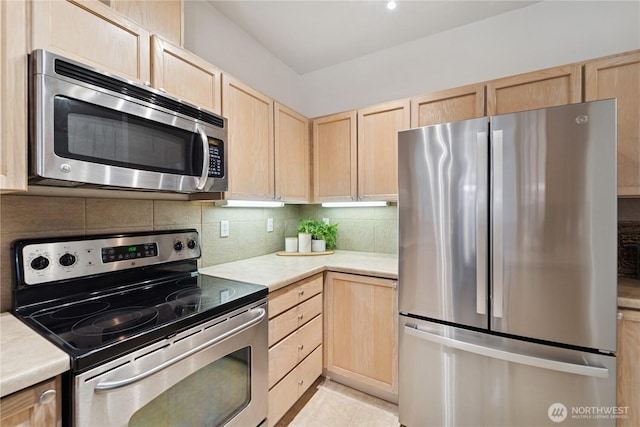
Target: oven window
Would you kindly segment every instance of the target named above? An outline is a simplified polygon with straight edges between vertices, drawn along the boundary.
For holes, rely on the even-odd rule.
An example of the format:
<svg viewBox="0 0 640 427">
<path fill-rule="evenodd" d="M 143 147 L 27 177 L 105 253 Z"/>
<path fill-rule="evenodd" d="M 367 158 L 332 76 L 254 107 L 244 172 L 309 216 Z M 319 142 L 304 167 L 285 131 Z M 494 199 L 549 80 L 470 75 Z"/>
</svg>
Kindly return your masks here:
<svg viewBox="0 0 640 427">
<path fill-rule="evenodd" d="M 133 415 L 129 422 L 129 427 L 190 426 L 220 426 L 224 424 L 245 408 L 250 402 L 250 367 L 251 347 L 245 347 L 215 361 L 192 374 L 169 389 L 140 409 Z"/>
<path fill-rule="evenodd" d="M 108 165 L 182 175 L 200 176 L 202 167 L 202 143 L 196 133 L 180 129 L 140 117 L 57 95 L 54 99 L 54 139 L 55 153 L 62 157 L 87 161 Z"/>
</svg>

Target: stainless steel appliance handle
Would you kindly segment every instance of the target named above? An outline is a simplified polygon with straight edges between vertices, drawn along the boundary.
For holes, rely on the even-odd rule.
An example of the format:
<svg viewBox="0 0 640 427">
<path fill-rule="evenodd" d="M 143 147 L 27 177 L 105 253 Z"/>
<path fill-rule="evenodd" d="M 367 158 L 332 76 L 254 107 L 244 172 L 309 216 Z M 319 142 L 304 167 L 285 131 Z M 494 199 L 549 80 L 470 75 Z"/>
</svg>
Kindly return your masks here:
<svg viewBox="0 0 640 427">
<path fill-rule="evenodd" d="M 493 202 L 492 209 L 491 227 L 492 231 L 492 248 L 491 252 L 492 258 L 492 287 L 493 291 L 492 306 L 492 315 L 500 319 L 503 315 L 503 207 L 503 130 L 494 130 L 492 136 L 492 170 L 493 174 L 492 189 L 492 198 Z"/>
<path fill-rule="evenodd" d="M 605 368 L 581 365 L 565 362 L 520 354 L 467 342 L 445 337 L 405 325 L 404 328 L 404 333 L 421 339 L 452 348 L 496 359 L 539 368 L 592 377 L 605 378 L 609 378 L 609 370 Z"/>
<path fill-rule="evenodd" d="M 477 144 L 476 183 L 477 187 L 476 196 L 476 284 L 476 310 L 478 314 L 487 314 L 487 239 L 487 202 L 488 204 L 487 193 L 488 147 L 487 132 L 477 132 Z"/>
<path fill-rule="evenodd" d="M 101 382 L 95 386 L 95 391 L 107 391 L 123 387 L 139 381 L 164 369 L 188 357 L 227 338 L 237 334 L 261 321 L 266 316 L 266 310 L 262 308 L 256 308 L 247 312 L 253 316 L 250 320 L 228 330 L 218 335 L 214 338 L 182 354 L 159 365 L 149 370 L 136 375 L 132 377 L 121 380 Z"/>
<path fill-rule="evenodd" d="M 209 172 L 210 156 L 208 138 L 204 130 L 200 126 L 196 125 L 196 129 L 200 136 L 202 140 L 203 152 L 203 170 L 202 174 L 199 179 L 197 186 L 197 190 L 203 190 L 206 184 L 208 177 Z"/>
</svg>

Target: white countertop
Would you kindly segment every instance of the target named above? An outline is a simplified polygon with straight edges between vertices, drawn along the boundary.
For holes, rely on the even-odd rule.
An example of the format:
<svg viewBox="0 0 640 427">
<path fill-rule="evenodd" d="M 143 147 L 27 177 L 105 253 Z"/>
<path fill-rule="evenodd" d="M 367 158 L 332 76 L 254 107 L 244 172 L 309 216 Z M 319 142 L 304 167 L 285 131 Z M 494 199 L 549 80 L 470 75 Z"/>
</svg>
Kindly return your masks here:
<svg viewBox="0 0 640 427">
<path fill-rule="evenodd" d="M 640 280 L 626 277 L 618 277 L 618 307 L 640 310 Z"/>
<path fill-rule="evenodd" d="M 203 274 L 263 285 L 267 286 L 271 292 L 312 275 L 326 270 L 388 278 L 398 278 L 398 268 L 397 255 L 364 252 L 342 251 L 337 250 L 334 254 L 314 256 L 281 256 L 272 254 L 203 268 L 199 271 Z"/>
<path fill-rule="evenodd" d="M 66 372 L 70 369 L 70 358 L 66 353 L 45 339 L 11 314 L 6 312 L 0 314 L 0 396 L 5 396 Z"/>
</svg>

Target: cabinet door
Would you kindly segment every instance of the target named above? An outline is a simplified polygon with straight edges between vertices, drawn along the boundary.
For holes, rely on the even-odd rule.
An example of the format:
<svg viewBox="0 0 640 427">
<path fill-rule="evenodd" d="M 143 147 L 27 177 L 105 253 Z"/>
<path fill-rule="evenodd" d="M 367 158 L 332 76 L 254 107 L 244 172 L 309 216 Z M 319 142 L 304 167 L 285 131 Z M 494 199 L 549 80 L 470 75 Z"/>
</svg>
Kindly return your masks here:
<svg viewBox="0 0 640 427">
<path fill-rule="evenodd" d="M 46 49 L 106 71 L 140 82 L 150 82 L 150 35 L 148 31 L 119 14 L 97 0 L 87 0 L 81 1 L 62 0 L 58 1 L 31 1 L 31 13 L 32 49 Z"/>
<path fill-rule="evenodd" d="M 372 106 L 358 111 L 358 136 L 357 140 L 358 172 L 358 200 L 376 200 L 397 201 L 398 188 L 397 183 L 397 135 L 398 131 L 409 129 L 410 125 L 410 99 L 405 99 Z"/>
<path fill-rule="evenodd" d="M 161 89 L 174 96 L 218 114 L 221 114 L 221 71 L 217 68 L 195 55 L 156 36 L 152 36 L 153 55 L 152 60 L 152 86 Z"/>
<path fill-rule="evenodd" d="M 15 393 L 3 398 L 0 401 L 0 424 L 7 427 L 16 426 L 26 427 L 55 426 L 61 426 L 61 402 L 60 381 L 59 376 L 21 391 Z"/>
<path fill-rule="evenodd" d="M 133 21 L 139 24 L 154 34 L 158 35 L 174 44 L 182 46 L 183 36 L 183 4 L 182 0 L 165 0 L 159 1 L 137 0 L 110 0 L 111 7 Z"/>
<path fill-rule="evenodd" d="M 420 127 L 449 122 L 465 120 L 485 116 L 485 85 L 471 85 L 442 91 L 411 98 L 411 127 Z"/>
<path fill-rule="evenodd" d="M 487 115 L 494 115 L 564 105 L 581 102 L 582 97 L 581 80 L 581 65 L 573 64 L 509 77 L 487 82 Z"/>
<path fill-rule="evenodd" d="M 311 163 L 309 133 L 309 119 L 277 102 L 275 102 L 275 121 L 274 125 L 275 137 L 275 191 L 276 199 L 288 202 L 311 202 Z"/>
<path fill-rule="evenodd" d="M 223 100 L 222 113 L 228 120 L 229 192 L 225 193 L 227 198 L 261 200 L 274 198 L 274 162 L 273 101 L 269 98 L 227 74 L 223 74 Z"/>
<path fill-rule="evenodd" d="M 323 117 L 314 120 L 313 125 L 314 188 L 314 198 L 315 202 L 344 200 L 348 201 L 357 200 L 357 154 L 356 111 L 351 111 Z"/>
<path fill-rule="evenodd" d="M 618 326 L 617 378 L 618 382 L 617 407 L 628 407 L 627 418 L 618 418 L 617 427 L 625 427 L 640 426 L 640 366 L 637 361 L 640 361 L 640 311 L 630 310 L 622 310 Z"/>
<path fill-rule="evenodd" d="M 398 331 L 397 286 L 394 280 L 330 272 L 326 276 L 325 299 L 325 368 L 329 372 L 391 395 L 397 395 L 398 385 L 398 347 L 397 343 Z"/>
<path fill-rule="evenodd" d="M 640 196 L 640 50 L 628 53 L 604 58 L 587 62 L 585 66 L 585 100 L 590 101 L 611 98 L 617 98 L 617 112 L 618 124 L 617 128 L 618 154 L 618 196 Z"/>
<path fill-rule="evenodd" d="M 27 53 L 28 47 L 27 5 L 26 1 L 1 1 L 0 6 L 0 36 L 3 41 L 0 45 L 0 193 L 27 191 Z M 4 43 L 8 39 L 11 43 Z"/>
</svg>

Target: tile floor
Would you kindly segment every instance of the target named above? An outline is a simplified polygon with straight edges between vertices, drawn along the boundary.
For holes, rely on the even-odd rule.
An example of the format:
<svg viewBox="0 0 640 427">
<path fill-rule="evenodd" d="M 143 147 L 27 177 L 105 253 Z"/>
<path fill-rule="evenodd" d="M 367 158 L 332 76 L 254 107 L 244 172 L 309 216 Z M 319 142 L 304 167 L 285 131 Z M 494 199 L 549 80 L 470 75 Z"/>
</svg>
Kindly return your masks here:
<svg viewBox="0 0 640 427">
<path fill-rule="evenodd" d="M 277 423 L 276 427 L 399 427 L 397 405 L 374 397 L 335 382 L 320 377 L 282 419 Z"/>
</svg>

